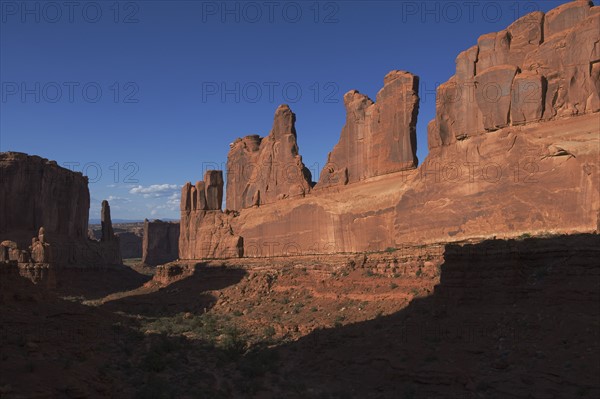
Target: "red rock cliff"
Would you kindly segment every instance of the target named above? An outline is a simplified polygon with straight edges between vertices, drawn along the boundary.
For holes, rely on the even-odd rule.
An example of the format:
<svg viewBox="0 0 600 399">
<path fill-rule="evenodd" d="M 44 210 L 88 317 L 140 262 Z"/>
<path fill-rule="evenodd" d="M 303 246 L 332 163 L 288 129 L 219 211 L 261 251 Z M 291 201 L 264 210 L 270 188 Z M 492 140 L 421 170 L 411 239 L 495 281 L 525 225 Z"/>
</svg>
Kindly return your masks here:
<svg viewBox="0 0 600 399">
<path fill-rule="evenodd" d="M 36 264 L 49 264 L 59 266 L 87 267 L 121 263 L 121 258 L 118 238 L 114 236 L 110 214 L 110 208 L 107 201 L 102 202 L 102 214 L 103 234 L 100 242 L 89 240 L 88 235 L 88 225 L 90 198 L 86 178 L 80 173 L 71 171 L 61 167 L 55 162 L 36 156 L 13 152 L 0 153 L 0 240 L 2 247 L 9 248 L 8 258 L 18 261 L 19 265 Z"/>
<path fill-rule="evenodd" d="M 61 167 L 55 162 L 36 156 L 13 152 L 0 153 L 0 178 L 2 183 L 0 187 L 0 241 L 9 239 L 24 247 L 31 244 L 31 238 L 37 235 L 40 227 L 44 227 L 47 238 L 56 237 L 67 240 L 79 241 L 87 238 L 90 201 L 87 178 L 80 173 L 71 171 Z"/>
<path fill-rule="evenodd" d="M 384 87 L 379 91 L 375 104 L 371 99 L 355 90 L 345 93 L 344 100 L 346 111 L 346 124 L 342 130 L 340 140 L 329 154 L 327 163 L 321 173 L 317 188 L 335 185 L 343 185 L 386 174 L 414 168 L 417 166 L 416 148 L 416 128 L 419 103 L 418 91 L 419 81 L 418 77 L 408 72 L 400 71 L 392 71 L 384 77 Z"/>
<path fill-rule="evenodd" d="M 429 149 L 453 143 L 471 136 L 513 126 L 600 111 L 600 7 L 594 7 L 591 1 L 577 0 L 557 7 L 547 13 L 535 12 L 524 16 L 502 31 L 481 36 L 476 45 L 461 53 L 456 59 L 456 72 L 449 80 L 438 88 L 436 118 L 428 124 Z"/>
<path fill-rule="evenodd" d="M 206 171 L 203 181 L 199 181 L 193 186 L 188 182 L 182 187 L 181 204 L 181 212 L 179 242 L 179 258 L 185 260 L 208 258 L 222 258 L 243 256 L 243 241 L 241 237 L 234 235 L 230 223 L 234 213 L 222 213 L 221 206 L 223 191 L 223 184 L 222 171 Z"/>
<path fill-rule="evenodd" d="M 272 129 L 268 136 L 261 138 L 257 135 L 249 136 L 239 139 L 232 143 L 228 156 L 227 167 L 227 185 L 226 208 L 232 210 L 239 210 L 256 205 L 271 203 L 283 198 L 306 195 L 311 189 L 311 174 L 304 165 L 298 151 L 295 126 L 296 116 L 287 105 L 281 105 L 276 110 Z"/>
<path fill-rule="evenodd" d="M 154 266 L 170 262 L 178 259 L 178 251 L 180 228 L 179 223 L 164 222 L 160 220 L 149 221 L 146 219 L 144 223 L 142 254 L 142 263 L 146 265 L 150 265 Z"/>
</svg>

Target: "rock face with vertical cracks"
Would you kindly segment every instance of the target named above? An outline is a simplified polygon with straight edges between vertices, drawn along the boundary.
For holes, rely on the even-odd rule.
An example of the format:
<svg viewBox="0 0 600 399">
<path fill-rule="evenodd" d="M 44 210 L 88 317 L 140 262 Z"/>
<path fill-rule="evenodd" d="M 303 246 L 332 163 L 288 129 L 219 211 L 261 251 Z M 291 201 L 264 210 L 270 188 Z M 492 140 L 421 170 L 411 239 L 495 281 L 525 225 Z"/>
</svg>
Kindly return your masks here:
<svg viewBox="0 0 600 399">
<path fill-rule="evenodd" d="M 14 152 L 0 153 L 0 243 L 7 240 L 14 243 L 14 248 L 20 248 L 18 263 L 50 264 L 54 266 L 67 266 L 88 267 L 113 263 L 121 263 L 121 258 L 118 239 L 113 234 L 108 203 L 103 203 L 102 213 L 103 217 L 104 235 L 101 243 L 88 239 L 88 215 L 90 204 L 87 178 L 80 173 L 71 171 L 61 167 L 55 162 L 40 157 Z"/>
<path fill-rule="evenodd" d="M 287 105 L 281 105 L 276 109 L 272 130 L 266 137 L 262 138 L 257 135 L 253 135 L 239 138 L 230 145 L 227 164 L 227 189 L 226 208 L 230 210 L 239 210 L 253 206 L 271 203 L 284 198 L 303 196 L 311 191 L 312 184 L 310 171 L 305 167 L 299 154 L 295 124 L 296 116 Z"/>
<path fill-rule="evenodd" d="M 416 128 L 419 103 L 418 91 L 419 81 L 418 77 L 406 71 L 392 71 L 384 77 L 384 86 L 377 95 L 376 102 L 355 90 L 346 93 L 344 97 L 346 112 L 346 123 L 342 130 L 340 140 L 329 154 L 327 163 L 321 173 L 317 188 L 353 183 L 373 177 L 415 168 L 417 164 L 416 149 Z"/>
<path fill-rule="evenodd" d="M 600 111 L 600 9 L 589 0 L 576 0 L 558 7 L 546 13 L 535 12 L 520 18 L 503 31 L 482 35 L 474 46 L 460 54 L 456 59 L 456 73 L 438 89 L 436 118 L 428 125 L 429 149 L 452 144 L 468 137 L 512 126 L 595 112 Z"/>
<path fill-rule="evenodd" d="M 148 218 L 144 222 L 144 226 L 142 252 L 142 263 L 150 266 L 154 266 L 170 262 L 178 259 L 178 250 L 180 230 L 179 223 L 165 222 L 160 220 L 148 221 Z"/>
<path fill-rule="evenodd" d="M 241 257 L 243 253 L 243 238 L 234 234 L 229 222 L 235 217 L 233 212 L 222 213 L 221 208 L 223 189 L 222 171 L 206 171 L 204 181 L 200 181 L 193 185 L 188 182 L 182 187 L 181 204 L 180 209 L 181 213 L 179 237 L 179 258 L 183 260 L 210 258 L 218 258 Z"/>
<path fill-rule="evenodd" d="M 436 118 L 429 125 L 429 155 L 416 169 L 414 130 L 417 108 L 416 76 L 396 70 L 387 75 L 376 102 L 353 90 L 345 95 L 346 124 L 315 189 L 287 201 L 272 201 L 271 190 L 290 186 L 268 183 L 228 183 L 227 206 L 239 210 L 239 214 L 191 210 L 196 202 L 191 185 L 186 186 L 182 200 L 182 236 L 180 243 L 181 257 L 241 255 L 251 257 L 306 254 L 383 251 L 409 244 L 442 243 L 543 234 L 594 232 L 600 228 L 599 148 L 600 132 L 598 98 L 599 10 L 587 2 L 577 1 L 557 8 L 546 15 L 538 11 L 517 20 L 505 30 L 481 36 L 475 45 L 457 56 L 455 75 L 438 90 Z M 283 172 L 273 160 L 276 153 L 257 136 L 249 136 L 232 144 L 228 168 L 251 165 L 267 153 L 269 177 Z M 282 136 L 273 132 L 292 131 L 293 122 L 286 110 L 279 108 L 272 134 L 275 148 Z M 295 134 L 286 135 L 292 141 L 289 148 L 295 149 Z"/>
</svg>

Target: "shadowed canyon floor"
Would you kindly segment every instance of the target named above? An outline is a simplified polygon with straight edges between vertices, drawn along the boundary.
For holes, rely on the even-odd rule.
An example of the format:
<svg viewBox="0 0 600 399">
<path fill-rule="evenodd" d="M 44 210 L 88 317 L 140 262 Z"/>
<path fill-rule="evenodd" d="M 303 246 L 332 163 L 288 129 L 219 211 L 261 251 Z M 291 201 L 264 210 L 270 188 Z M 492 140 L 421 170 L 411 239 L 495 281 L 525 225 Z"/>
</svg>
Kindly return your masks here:
<svg viewBox="0 0 600 399">
<path fill-rule="evenodd" d="M 193 264 L 172 263 L 158 268 L 152 280 L 127 268 L 81 272 L 78 280 L 63 274 L 56 275 L 56 289 L 42 290 L 6 268 L 2 276 L 2 347 L 0 393 L 3 398 L 58 397 L 217 398 L 221 397 L 292 398 L 595 398 L 600 394 L 598 353 L 600 349 L 598 300 L 600 240 L 598 234 L 486 241 L 482 243 L 416 247 L 352 255 L 283 257 L 270 259 L 240 259 Z"/>
</svg>

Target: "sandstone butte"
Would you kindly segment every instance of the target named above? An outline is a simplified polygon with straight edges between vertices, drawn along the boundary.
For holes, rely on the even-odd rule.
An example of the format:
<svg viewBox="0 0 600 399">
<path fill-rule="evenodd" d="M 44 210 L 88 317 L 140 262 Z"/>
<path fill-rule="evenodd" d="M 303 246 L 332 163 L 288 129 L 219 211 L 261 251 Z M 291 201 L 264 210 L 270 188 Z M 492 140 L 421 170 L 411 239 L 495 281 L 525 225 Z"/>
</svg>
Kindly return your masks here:
<svg viewBox="0 0 600 399">
<path fill-rule="evenodd" d="M 172 222 L 166 222 L 159 220 L 149 221 L 147 218 L 144 222 L 142 241 L 142 264 L 149 266 L 154 266 L 170 262 L 178 259 L 179 231 L 179 224 Z"/>
<path fill-rule="evenodd" d="M 227 211 L 194 210 L 186 196 L 182 196 L 180 258 L 197 259 L 206 257 L 253 256 L 379 251 L 411 244 L 443 243 L 469 239 L 503 238 L 529 234 L 591 232 L 599 230 L 598 150 L 600 130 L 600 8 L 587 1 L 572 1 L 546 13 L 536 12 L 524 16 L 500 32 L 482 35 L 474 46 L 457 55 L 455 74 L 438 88 L 435 119 L 428 124 L 429 156 L 417 167 L 415 130 L 418 110 L 418 77 L 407 72 L 393 71 L 386 76 L 375 102 L 354 90 L 345 95 L 346 120 L 338 144 L 334 147 L 316 185 L 312 184 L 296 144 L 295 116 L 285 104 L 277 109 L 272 131 L 267 137 L 247 136 L 232 143 L 228 156 Z"/>
<path fill-rule="evenodd" d="M 302 161 L 297 143 L 296 116 L 286 104 L 275 111 L 273 127 L 267 137 L 247 136 L 232 142 L 228 156 L 226 211 L 222 210 L 224 183 L 223 171 L 207 171 L 202 181 L 182 187 L 178 257 L 183 260 L 300 254 L 380 251 L 405 245 L 452 242 L 468 239 L 504 238 L 528 234 L 590 232 L 599 231 L 600 207 L 598 169 L 600 122 L 600 8 L 587 1 L 572 1 L 546 13 L 536 12 L 524 16 L 500 32 L 482 35 L 474 46 L 457 55 L 455 74 L 438 89 L 435 119 L 428 124 L 429 156 L 417 167 L 415 131 L 419 104 L 417 75 L 397 70 L 387 74 L 375 102 L 354 90 L 345 94 L 346 122 L 316 185 Z M 121 263 L 118 241 L 113 235 L 108 203 L 103 203 L 103 236 L 99 242 L 87 239 L 89 198 L 86 178 L 39 157 L 16 153 L 3 153 L 0 158 L 2 178 L 0 216 L 1 256 L 24 265 L 54 263 L 62 265 Z M 148 227 L 145 259 L 169 254 L 164 260 L 173 258 L 173 233 Z M 170 244 L 161 249 L 157 242 L 166 240 Z"/>
<path fill-rule="evenodd" d="M 21 270 L 25 274 L 47 269 L 50 264 L 65 267 L 99 266 L 110 264 L 118 264 L 122 262 L 118 238 L 114 235 L 108 202 L 103 200 L 101 211 L 102 235 L 100 241 L 88 238 L 88 216 L 90 201 L 87 177 L 59 166 L 53 161 L 16 152 L 0 153 L 0 233 L 0 261 L 13 261 L 18 263 Z"/>
</svg>

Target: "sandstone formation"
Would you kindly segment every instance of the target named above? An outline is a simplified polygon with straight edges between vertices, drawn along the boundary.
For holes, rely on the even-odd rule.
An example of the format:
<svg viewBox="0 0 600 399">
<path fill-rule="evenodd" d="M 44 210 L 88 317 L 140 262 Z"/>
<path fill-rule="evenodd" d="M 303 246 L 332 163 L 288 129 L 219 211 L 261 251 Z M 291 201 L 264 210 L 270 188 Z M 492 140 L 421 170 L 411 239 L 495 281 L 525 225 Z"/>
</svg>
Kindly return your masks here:
<svg viewBox="0 0 600 399">
<path fill-rule="evenodd" d="M 87 239 L 88 214 L 90 201 L 86 178 L 81 173 L 73 172 L 58 166 L 56 162 L 47 160 L 37 156 L 30 156 L 22 153 L 8 152 L 0 154 L 0 178 L 2 182 L 0 186 L 0 241 L 7 240 L 15 241 L 20 247 L 25 248 L 31 244 L 31 237 L 37 236 L 40 227 L 44 227 L 47 241 L 55 238 L 67 241 L 78 241 Z"/>
<path fill-rule="evenodd" d="M 229 215 L 182 226 L 182 240 L 188 252 L 185 258 L 196 258 L 202 251 L 189 249 L 208 239 L 206 234 L 195 235 L 201 229 L 214 232 L 208 245 L 213 247 L 224 230 L 237 246 L 242 244 L 244 256 L 273 256 L 299 254 L 379 251 L 407 244 L 446 242 L 494 237 L 512 237 L 524 234 L 591 232 L 599 229 L 600 202 L 598 180 L 598 150 L 600 131 L 597 112 L 598 82 L 597 70 L 600 13 L 587 2 L 577 1 L 557 8 L 546 15 L 537 11 L 517 20 L 505 30 L 481 36 L 477 44 L 456 57 L 456 74 L 438 90 L 436 119 L 429 125 L 429 156 L 416 170 L 414 131 L 417 108 L 416 77 L 408 73 L 393 71 L 388 75 L 375 103 L 354 90 L 346 95 L 347 120 L 340 141 L 328 158 L 335 166 L 324 169 L 318 187 L 336 186 L 334 190 L 314 190 L 287 202 L 273 202 L 264 198 L 265 194 L 256 183 L 239 186 L 234 182 L 227 191 L 227 208 L 242 209 L 235 217 Z M 264 148 L 264 141 L 257 136 L 249 136 L 234 143 L 229 155 L 228 168 L 251 164 Z M 273 132 L 281 131 L 276 122 Z M 181 198 L 185 205 L 193 200 Z"/>
<path fill-rule="evenodd" d="M 109 203 L 105 200 L 102 201 L 101 216 L 101 242 L 111 241 L 115 239 L 114 231 L 113 230 Z"/>
<path fill-rule="evenodd" d="M 15 152 L 0 153 L 0 176 L 2 183 L 0 187 L 0 242 L 11 242 L 8 247 L 12 257 L 19 263 L 19 267 L 32 264 L 86 267 L 105 264 L 121 263 L 118 239 L 113 236 L 108 203 L 103 204 L 104 236 L 101 242 L 90 240 L 88 236 L 88 216 L 90 200 L 86 177 L 81 174 L 58 166 L 56 162 L 39 157 Z"/>
<path fill-rule="evenodd" d="M 120 251 L 123 259 L 142 259 L 143 230 L 144 230 L 143 222 L 139 223 L 122 223 L 113 225 L 114 235 L 118 238 L 120 246 Z M 102 236 L 102 232 L 101 225 L 91 225 L 89 228 L 89 238 L 95 240 L 100 240 Z"/>
<path fill-rule="evenodd" d="M 230 223 L 234 216 L 233 212 L 221 212 L 221 206 L 223 191 L 223 184 L 222 171 L 206 171 L 204 181 L 200 181 L 193 185 L 188 182 L 182 187 L 181 202 L 181 212 L 179 242 L 179 259 L 221 258 L 226 257 L 239 257 L 243 255 L 243 241 L 241 237 L 234 235 Z"/>
<path fill-rule="evenodd" d="M 456 72 L 449 80 L 438 88 L 436 118 L 428 124 L 429 149 L 451 144 L 458 140 L 507 127 L 600 111 L 600 13 L 591 1 L 577 0 L 553 9 L 547 13 L 535 12 L 520 18 L 503 31 L 482 35 L 475 46 L 459 54 L 456 60 Z"/>
<path fill-rule="evenodd" d="M 302 196 L 310 192 L 312 185 L 310 172 L 304 165 L 298 151 L 295 126 L 295 115 L 287 105 L 281 105 L 276 110 L 272 129 L 268 136 L 262 138 L 257 135 L 253 135 L 238 139 L 230 145 L 227 164 L 227 190 L 226 208 L 232 210 L 239 210 L 256 205 L 271 203 L 284 198 Z"/>
<path fill-rule="evenodd" d="M 409 169 L 415 168 L 418 162 L 416 155 L 416 129 L 419 100 L 418 94 L 419 80 L 417 76 L 405 71 L 392 71 L 384 77 L 384 86 L 377 95 L 375 103 L 365 95 L 353 90 L 345 94 L 344 99 L 346 110 L 346 123 L 342 131 L 340 139 L 328 157 L 327 163 L 321 173 L 317 188 L 354 183 L 369 178 Z"/>
<path fill-rule="evenodd" d="M 115 234 L 119 239 L 120 247 L 121 254 L 124 259 L 137 259 L 142 258 L 143 238 L 143 227 L 140 231 L 120 231 L 116 231 Z"/>
<path fill-rule="evenodd" d="M 179 231 L 179 223 L 164 222 L 160 220 L 148 221 L 147 218 L 144 223 L 142 258 L 142 264 L 154 266 L 166 263 L 178 259 Z"/>
</svg>

